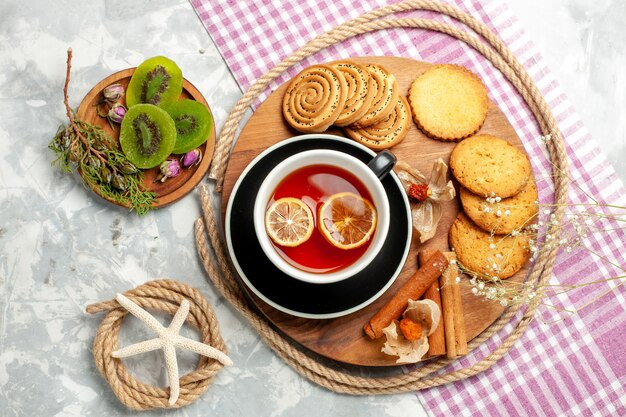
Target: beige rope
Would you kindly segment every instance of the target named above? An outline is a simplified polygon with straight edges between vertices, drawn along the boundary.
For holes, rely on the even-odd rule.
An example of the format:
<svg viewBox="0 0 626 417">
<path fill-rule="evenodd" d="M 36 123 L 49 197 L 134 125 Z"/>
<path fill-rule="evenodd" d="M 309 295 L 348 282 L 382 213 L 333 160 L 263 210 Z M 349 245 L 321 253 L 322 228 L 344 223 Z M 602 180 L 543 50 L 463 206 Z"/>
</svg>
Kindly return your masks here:
<svg viewBox="0 0 626 417">
<path fill-rule="evenodd" d="M 174 406 L 168 406 L 169 390 L 145 384 L 135 378 L 127 371 L 121 359 L 113 358 L 112 354 L 118 347 L 118 338 L 121 325 L 128 312 L 115 299 L 88 305 L 86 311 L 91 314 L 107 312 L 97 331 L 93 346 L 93 355 L 97 368 L 110 385 L 114 393 L 123 404 L 135 410 L 145 410 L 155 408 L 176 408 L 184 406 L 194 401 L 205 392 L 223 365 L 218 361 L 201 356 L 196 369 L 180 378 L 180 395 Z M 201 341 L 226 353 L 226 347 L 219 331 L 218 322 L 211 307 L 198 290 L 175 280 L 164 279 L 149 282 L 123 294 L 142 308 L 155 310 L 174 315 L 185 298 L 191 303 L 187 321 L 201 332 Z"/>
<path fill-rule="evenodd" d="M 216 180 L 216 192 L 221 189 L 234 137 L 246 109 L 276 78 L 293 65 L 329 46 L 358 35 L 382 29 L 399 28 L 418 28 L 436 31 L 450 35 L 466 43 L 484 56 L 505 76 L 524 98 L 535 117 L 544 135 L 552 134 L 552 140 L 548 142 L 549 155 L 553 165 L 555 189 L 554 201 L 559 204 L 566 202 L 567 184 L 567 158 L 561 134 L 545 100 L 526 71 L 502 41 L 483 24 L 471 16 L 451 6 L 428 0 L 411 0 L 378 9 L 343 24 L 309 42 L 254 83 L 233 108 L 221 132 L 211 168 L 210 177 Z M 204 218 L 196 221 L 195 233 L 197 249 L 209 277 L 215 286 L 234 307 L 244 315 L 272 349 L 296 371 L 312 381 L 333 391 L 359 395 L 396 393 L 422 389 L 460 380 L 485 371 L 504 355 L 521 335 L 532 320 L 544 292 L 539 291 L 538 296 L 524 307 L 518 305 L 510 308 L 486 330 L 469 344 L 469 350 L 475 349 L 519 315 L 513 329 L 493 352 L 467 368 L 443 374 L 437 372 L 452 362 L 448 359 L 435 360 L 407 374 L 380 378 L 363 378 L 325 365 L 315 358 L 297 348 L 292 342 L 273 329 L 264 317 L 248 302 L 233 273 L 217 227 L 208 190 L 203 188 L 200 195 Z M 431 10 L 454 18 L 474 31 L 479 37 L 452 26 L 432 20 L 415 18 L 380 19 L 391 14 L 409 10 Z M 549 279 L 557 250 L 542 248 L 527 278 L 527 282 L 539 285 Z M 554 212 L 559 220 L 563 212 L 561 207 Z M 214 253 L 217 265 L 212 262 L 210 247 Z M 558 230 L 549 230 L 553 234 L 558 234 Z M 521 296 L 526 297 L 530 287 Z"/>
</svg>

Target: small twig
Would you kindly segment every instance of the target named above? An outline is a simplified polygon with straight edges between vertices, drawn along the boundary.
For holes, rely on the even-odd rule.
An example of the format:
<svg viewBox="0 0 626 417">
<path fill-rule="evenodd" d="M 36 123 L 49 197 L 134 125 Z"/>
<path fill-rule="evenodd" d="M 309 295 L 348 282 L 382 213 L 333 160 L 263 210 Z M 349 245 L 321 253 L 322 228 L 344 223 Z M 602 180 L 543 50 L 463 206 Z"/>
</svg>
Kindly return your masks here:
<svg viewBox="0 0 626 417">
<path fill-rule="evenodd" d="M 72 49 L 68 47 L 67 53 L 66 76 L 64 87 L 64 104 L 66 108 L 66 113 L 69 120 L 70 124 L 76 135 L 84 144 L 84 145 L 88 147 L 88 142 L 80 132 L 74 120 L 73 114 L 70 105 L 69 107 L 68 88 L 70 80 L 71 67 L 72 53 Z"/>
<path fill-rule="evenodd" d="M 64 87 L 64 102 L 66 109 L 66 113 L 68 118 L 73 126 L 75 126 L 73 116 L 68 101 L 68 89 L 70 78 L 71 67 L 72 53 L 72 49 L 68 47 L 67 53 L 66 76 Z"/>
<path fill-rule="evenodd" d="M 64 87 L 64 104 L 66 109 L 66 113 L 70 123 L 71 128 L 75 133 L 77 138 L 79 138 L 86 148 L 88 152 L 93 153 L 97 157 L 104 163 L 107 164 L 107 160 L 102 153 L 94 149 L 90 146 L 88 141 L 82 134 L 75 121 L 72 110 L 69 104 L 68 89 L 69 84 L 70 80 L 71 69 L 72 53 L 72 49 L 68 47 L 67 53 L 66 76 Z M 74 145 L 74 141 L 71 142 L 70 148 Z"/>
</svg>

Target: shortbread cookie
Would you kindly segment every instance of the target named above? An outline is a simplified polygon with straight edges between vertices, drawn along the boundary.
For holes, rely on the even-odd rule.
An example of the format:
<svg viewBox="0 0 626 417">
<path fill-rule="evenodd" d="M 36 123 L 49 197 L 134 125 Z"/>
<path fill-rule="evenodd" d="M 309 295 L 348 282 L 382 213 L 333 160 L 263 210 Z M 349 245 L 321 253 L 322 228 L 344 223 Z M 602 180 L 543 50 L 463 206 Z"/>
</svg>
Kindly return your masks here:
<svg viewBox="0 0 626 417">
<path fill-rule="evenodd" d="M 478 226 L 489 233 L 498 234 L 509 234 L 515 231 L 519 231 L 529 225 L 535 222 L 538 211 L 538 206 L 536 202 L 538 197 L 535 181 L 531 177 L 527 184 L 521 192 L 511 197 L 503 199 L 495 198 L 485 198 L 472 193 L 467 189 L 462 187 L 460 191 L 460 198 L 465 212 L 472 221 Z"/>
<path fill-rule="evenodd" d="M 383 121 L 388 117 L 395 107 L 399 93 L 399 89 L 395 77 L 382 66 L 375 64 L 364 65 L 370 74 L 370 81 L 375 91 L 373 100 L 370 107 L 365 115 L 353 124 L 357 127 L 364 127 L 373 125 Z"/>
<path fill-rule="evenodd" d="M 374 125 L 361 128 L 356 128 L 349 126 L 344 128 L 345 133 L 351 138 L 375 151 L 386 149 L 399 143 L 404 139 L 408 132 L 410 126 L 411 116 L 408 104 L 403 96 L 399 96 L 396 105 L 394 109 L 387 119 Z"/>
<path fill-rule="evenodd" d="M 505 140 L 489 135 L 477 135 L 464 140 L 455 146 L 450 157 L 450 167 L 458 182 L 473 193 L 483 197 L 495 197 L 506 198 L 517 194 L 524 188 L 531 175 L 531 166 L 526 154 Z"/>
<path fill-rule="evenodd" d="M 323 132 L 334 123 L 344 107 L 347 92 L 341 72 L 327 65 L 315 65 L 302 70 L 290 83 L 283 98 L 282 110 L 285 120 L 296 130 L 307 133 Z"/>
<path fill-rule="evenodd" d="M 433 67 L 422 74 L 412 83 L 408 95 L 413 117 L 417 125 L 429 136 L 435 139 L 450 141 L 460 140 L 473 134 L 479 130 L 486 117 L 489 103 L 486 88 L 479 77 L 464 67 L 458 65 L 446 64 Z"/>
<path fill-rule="evenodd" d="M 375 91 L 370 81 L 370 75 L 367 69 L 363 66 L 354 62 L 346 61 L 331 63 L 332 67 L 338 70 L 342 73 L 347 93 L 345 104 L 338 118 L 333 124 L 337 126 L 348 126 L 364 116 L 368 111 L 373 100 Z"/>
<path fill-rule="evenodd" d="M 449 242 L 455 253 L 458 261 L 468 273 L 475 273 L 483 276 L 494 277 L 501 279 L 509 278 L 519 271 L 528 260 L 530 256 L 529 245 L 530 235 L 521 233 L 514 236 L 492 236 L 474 224 L 464 213 L 460 212 L 449 231 Z"/>
</svg>

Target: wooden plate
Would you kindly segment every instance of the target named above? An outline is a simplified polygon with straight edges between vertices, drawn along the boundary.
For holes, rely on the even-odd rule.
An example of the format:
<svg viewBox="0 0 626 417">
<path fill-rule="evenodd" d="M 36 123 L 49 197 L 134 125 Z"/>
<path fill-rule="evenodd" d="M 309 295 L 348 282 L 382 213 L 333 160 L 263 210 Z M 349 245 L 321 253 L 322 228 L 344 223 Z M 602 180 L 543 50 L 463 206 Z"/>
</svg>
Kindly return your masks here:
<svg viewBox="0 0 626 417">
<path fill-rule="evenodd" d="M 376 301 L 361 310 L 339 318 L 324 320 L 314 320 L 295 317 L 284 313 L 270 306 L 254 295 L 250 294 L 253 301 L 272 323 L 298 343 L 319 354 L 338 361 L 363 366 L 396 366 L 395 358 L 380 352 L 384 340 L 371 341 L 362 331 L 364 325 L 417 269 L 417 253 L 425 249 L 448 250 L 448 231 L 460 209 L 460 202 L 458 197 L 444 205 L 444 212 L 435 237 L 422 245 L 414 237 L 408 259 L 395 283 Z M 292 129 L 284 122 L 281 111 L 282 97 L 288 84 L 283 84 L 262 103 L 243 129 L 233 150 L 226 173 L 223 192 L 222 207 L 224 212 L 235 182 L 251 160 L 273 143 L 301 134 Z M 408 134 L 402 142 L 390 149 L 401 159 L 410 162 L 429 178 L 433 162 L 440 157 L 447 163 L 455 143 L 447 143 L 433 140 L 425 136 L 413 123 Z M 504 310 L 498 303 L 486 301 L 471 294 L 470 286 L 461 286 L 467 335 L 469 340 L 475 338 L 500 316 Z M 410 85 L 415 78 L 433 65 L 401 57 L 360 57 L 351 59 L 364 63 L 372 62 L 382 65 L 395 75 L 400 88 L 400 93 L 406 96 Z M 479 132 L 499 136 L 524 151 L 523 145 L 505 116 L 494 103 L 490 103 L 486 120 Z M 528 270 L 527 266 L 508 280 L 523 281 Z M 326 133 L 343 135 L 340 129 L 331 129 Z M 305 298 L 307 294 L 294 294 Z"/>
<path fill-rule="evenodd" d="M 214 121 L 213 121 L 210 135 L 207 141 L 199 147 L 203 155 L 201 163 L 189 169 L 181 169 L 180 175 L 169 179 L 164 182 L 155 181 L 159 173 L 159 166 L 144 171 L 143 183 L 146 189 L 157 193 L 157 199 L 151 207 L 156 208 L 170 204 L 180 199 L 193 190 L 207 172 L 213 155 L 216 135 Z M 113 74 L 102 80 L 89 91 L 79 106 L 77 113 L 78 118 L 86 122 L 99 126 L 115 139 L 119 138 L 120 125 L 114 124 L 114 130 L 112 130 L 106 118 L 99 117 L 96 110 L 96 103 L 100 100 L 102 91 L 106 87 L 115 83 L 121 84 L 126 89 L 135 68 L 129 68 Z M 205 105 L 213 117 L 209 106 L 205 99 L 198 89 L 185 79 L 183 83 L 183 90 L 179 99 L 193 99 Z M 125 105 L 125 97 L 120 100 L 120 103 Z M 119 205 L 119 203 L 106 199 L 114 204 Z M 93 190 L 99 195 L 97 190 Z"/>
</svg>

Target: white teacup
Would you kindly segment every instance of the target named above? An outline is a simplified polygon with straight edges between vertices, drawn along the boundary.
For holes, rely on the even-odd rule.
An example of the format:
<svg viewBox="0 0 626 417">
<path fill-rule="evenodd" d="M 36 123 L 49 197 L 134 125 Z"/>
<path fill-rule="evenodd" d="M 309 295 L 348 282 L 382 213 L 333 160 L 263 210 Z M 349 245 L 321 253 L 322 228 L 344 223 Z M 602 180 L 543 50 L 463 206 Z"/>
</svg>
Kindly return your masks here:
<svg viewBox="0 0 626 417">
<path fill-rule="evenodd" d="M 292 277 L 306 282 L 318 284 L 331 283 L 343 280 L 353 276 L 368 266 L 380 251 L 385 241 L 389 229 L 390 217 L 389 201 L 381 180 L 393 167 L 395 160 L 395 156 L 386 150 L 382 152 L 367 164 L 348 154 L 332 150 L 321 149 L 305 151 L 291 156 L 280 163 L 269 173 L 261 185 L 255 201 L 253 214 L 255 231 L 261 247 L 268 258 L 279 270 Z M 291 173 L 301 168 L 314 165 L 329 165 L 348 171 L 361 181 L 371 196 L 377 213 L 377 225 L 368 248 L 354 263 L 340 270 L 322 273 L 314 273 L 297 268 L 285 260 L 276 250 L 265 228 L 265 215 L 268 204 L 280 182 Z"/>
</svg>

